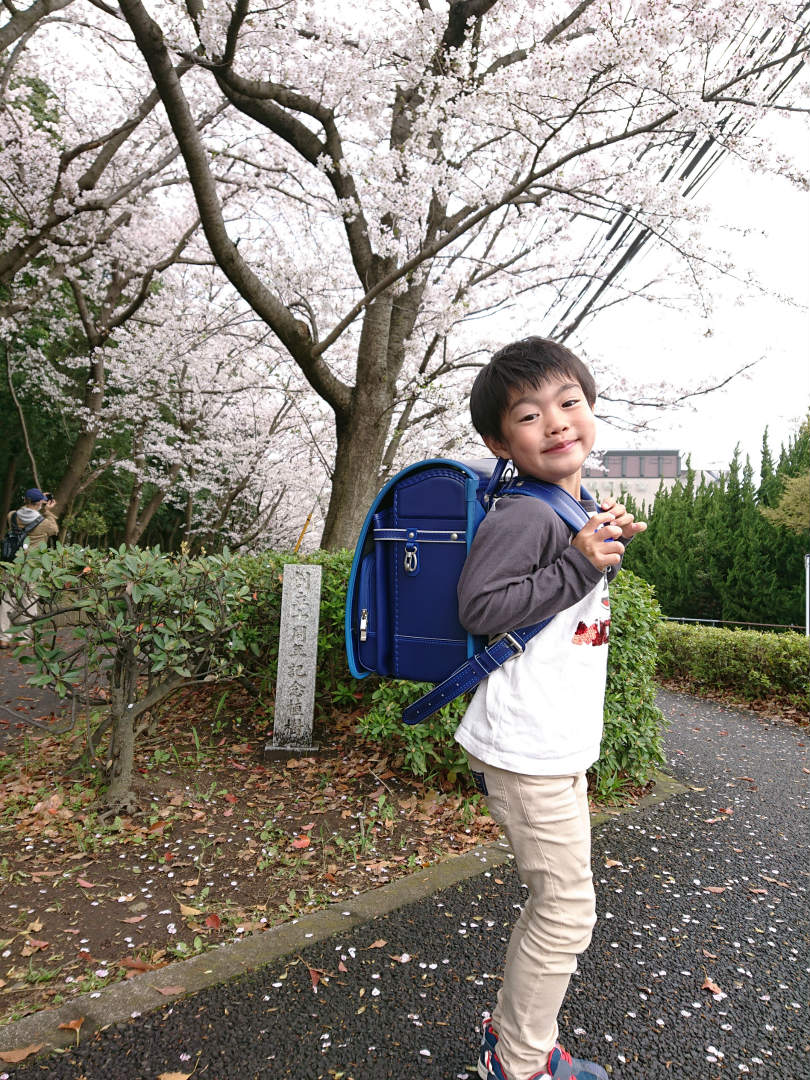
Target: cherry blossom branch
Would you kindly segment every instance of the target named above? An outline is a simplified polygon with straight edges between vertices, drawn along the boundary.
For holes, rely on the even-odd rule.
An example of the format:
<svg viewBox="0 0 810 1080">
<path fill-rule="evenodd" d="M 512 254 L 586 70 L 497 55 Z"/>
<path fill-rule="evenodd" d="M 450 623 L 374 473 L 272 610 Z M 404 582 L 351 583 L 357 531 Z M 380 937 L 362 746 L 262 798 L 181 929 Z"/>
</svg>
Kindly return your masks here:
<svg viewBox="0 0 810 1080">
<path fill-rule="evenodd" d="M 12 14 L 11 18 L 0 30 L 0 52 L 5 50 L 39 22 L 47 15 L 68 6 L 73 0 L 37 0 L 30 7 L 22 11 L 15 8 L 9 8 Z"/>
<path fill-rule="evenodd" d="M 313 350 L 308 330 L 264 284 L 248 265 L 227 233 L 221 207 L 200 135 L 165 45 L 162 31 L 138 0 L 121 0 L 121 8 L 154 79 L 182 154 L 199 209 L 206 238 L 217 261 L 233 285 L 273 330 L 296 361 L 313 388 L 338 411 L 348 411 L 351 391 Z"/>
</svg>

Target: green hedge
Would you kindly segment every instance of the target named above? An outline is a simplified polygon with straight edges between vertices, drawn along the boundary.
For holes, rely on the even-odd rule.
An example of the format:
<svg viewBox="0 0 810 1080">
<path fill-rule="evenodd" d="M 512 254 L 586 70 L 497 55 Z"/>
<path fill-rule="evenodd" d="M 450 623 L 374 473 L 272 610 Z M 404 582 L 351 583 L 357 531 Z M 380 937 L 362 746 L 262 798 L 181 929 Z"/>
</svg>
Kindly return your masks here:
<svg viewBox="0 0 810 1080">
<path fill-rule="evenodd" d="M 243 605 L 243 635 L 249 651 L 248 665 L 262 685 L 264 702 L 270 707 L 277 662 L 283 564 L 292 561 L 321 564 L 323 572 L 316 696 L 317 719 L 327 724 L 334 710 L 363 709 L 357 730 L 364 739 L 388 746 L 401 757 L 402 767 L 414 776 L 440 779 L 446 783 L 466 782 L 465 757 L 453 736 L 467 702 L 459 698 L 424 723 L 410 727 L 401 723 L 401 711 L 426 688 L 414 683 L 373 677 L 355 681 L 348 672 L 343 639 L 343 612 L 352 554 L 345 552 L 296 556 L 271 552 L 243 559 L 252 598 Z M 606 798 L 629 783 L 642 784 L 663 760 L 660 736 L 662 717 L 654 702 L 656 634 L 660 613 L 649 584 L 624 571 L 611 586 L 611 645 L 605 709 L 605 732 L 602 756 L 593 771 L 597 792 Z"/>
<path fill-rule="evenodd" d="M 655 702 L 656 687 L 657 629 L 660 624 L 660 611 L 652 586 L 629 571 L 622 570 L 610 587 L 611 605 L 611 629 L 604 717 L 605 724 L 600 757 L 593 770 L 598 796 L 607 797 L 627 783 L 644 785 L 655 769 L 664 763 L 662 743 L 663 717 Z"/>
<path fill-rule="evenodd" d="M 711 690 L 731 691 L 739 698 L 750 701 L 772 697 L 784 699 L 799 708 L 807 708 L 810 703 L 808 684 L 808 642 L 805 636 L 794 632 L 776 633 L 662 622 L 657 628 L 658 644 L 658 675 L 662 678 L 675 678 L 686 681 L 687 685 L 696 692 Z"/>
</svg>

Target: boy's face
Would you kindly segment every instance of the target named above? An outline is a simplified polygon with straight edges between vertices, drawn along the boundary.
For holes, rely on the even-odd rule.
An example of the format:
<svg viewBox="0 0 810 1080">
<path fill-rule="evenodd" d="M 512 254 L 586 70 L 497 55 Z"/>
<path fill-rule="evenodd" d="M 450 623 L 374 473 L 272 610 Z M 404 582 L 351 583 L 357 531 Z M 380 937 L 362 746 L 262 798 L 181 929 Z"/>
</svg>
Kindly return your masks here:
<svg viewBox="0 0 810 1080">
<path fill-rule="evenodd" d="M 581 468 L 595 442 L 595 417 L 579 383 L 566 375 L 554 377 L 537 388 L 529 387 L 513 392 L 502 420 L 500 439 L 484 438 L 487 447 L 499 457 L 511 458 L 519 472 L 564 487 L 578 498 Z"/>
</svg>

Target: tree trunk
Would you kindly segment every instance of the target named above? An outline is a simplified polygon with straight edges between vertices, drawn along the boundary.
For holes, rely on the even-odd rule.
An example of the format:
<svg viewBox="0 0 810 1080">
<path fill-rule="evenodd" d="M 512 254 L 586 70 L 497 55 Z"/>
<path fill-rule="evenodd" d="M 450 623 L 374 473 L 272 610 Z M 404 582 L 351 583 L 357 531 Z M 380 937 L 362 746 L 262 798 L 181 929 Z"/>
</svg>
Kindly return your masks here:
<svg viewBox="0 0 810 1080">
<path fill-rule="evenodd" d="M 337 447 L 330 499 L 321 544 L 322 549 L 331 551 L 354 547 L 367 512 L 378 490 L 379 466 L 387 434 L 388 427 L 360 418 L 342 428 L 337 426 Z"/>
<path fill-rule="evenodd" d="M 49 489 L 53 491 L 60 516 L 64 519 L 70 510 L 96 445 L 98 434 L 92 421 L 85 421 L 85 425 L 72 446 L 68 464 L 55 490 L 46 479 Z M 105 373 L 103 361 L 97 352 L 89 362 L 88 377 L 84 394 L 83 405 L 95 418 L 101 410 L 104 401 Z"/>
<path fill-rule="evenodd" d="M 110 705 L 113 727 L 107 772 L 109 784 L 104 801 L 111 813 L 131 815 L 137 810 L 137 801 L 132 788 L 135 740 L 132 704 L 136 694 L 137 664 L 131 645 L 121 645 L 118 650 L 114 664 L 110 684 Z"/>
<path fill-rule="evenodd" d="M 346 413 L 336 415 L 336 453 L 331 493 L 321 544 L 326 551 L 354 547 L 366 514 L 378 488 L 379 468 L 388 436 L 396 394 L 396 373 L 390 373 L 388 360 L 392 317 L 392 296 L 384 292 L 366 310 L 359 344 L 356 383 L 351 393 L 351 404 Z"/>
<path fill-rule="evenodd" d="M 6 523 L 8 514 L 12 508 L 12 501 L 14 497 L 14 487 L 16 479 L 16 473 L 17 463 L 16 456 L 12 453 L 9 458 L 5 480 L 5 484 L 2 498 L 0 501 L 0 537 L 6 532 Z"/>
</svg>

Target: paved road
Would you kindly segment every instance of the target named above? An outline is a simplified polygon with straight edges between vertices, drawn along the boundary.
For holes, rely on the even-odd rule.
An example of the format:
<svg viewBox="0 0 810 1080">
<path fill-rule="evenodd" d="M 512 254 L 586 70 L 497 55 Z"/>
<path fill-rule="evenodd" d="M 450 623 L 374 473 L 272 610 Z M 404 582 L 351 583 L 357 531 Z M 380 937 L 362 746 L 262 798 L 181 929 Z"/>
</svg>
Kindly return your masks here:
<svg viewBox="0 0 810 1080">
<path fill-rule="evenodd" d="M 666 743 L 670 773 L 694 789 L 658 805 L 615 818 L 594 829 L 594 860 L 601 919 L 566 1000 L 561 1021 L 564 1041 L 578 1055 L 597 1057 L 620 1080 L 704 1080 L 745 1075 L 771 1080 L 810 1079 L 810 914 L 808 910 L 808 732 L 682 695 L 663 693 L 660 702 L 671 724 Z M 290 1077 L 294 1080 L 462 1080 L 475 1077 L 479 1020 L 494 998 L 507 937 L 523 892 L 509 866 L 481 875 L 326 942 L 303 949 L 299 955 L 101 1033 L 74 1052 L 21 1066 L 16 1077 L 156 1080 L 164 1071 L 213 1080 Z M 329 975 L 313 992 L 311 967 Z"/>
<path fill-rule="evenodd" d="M 56 716 L 60 725 L 69 717 L 69 710 L 65 713 L 65 705 L 51 690 L 28 687 L 26 681 L 32 671 L 14 657 L 11 650 L 1 650 L 0 655 L 0 749 L 8 739 L 37 729 L 26 718 L 46 726 L 53 724 Z"/>
</svg>

